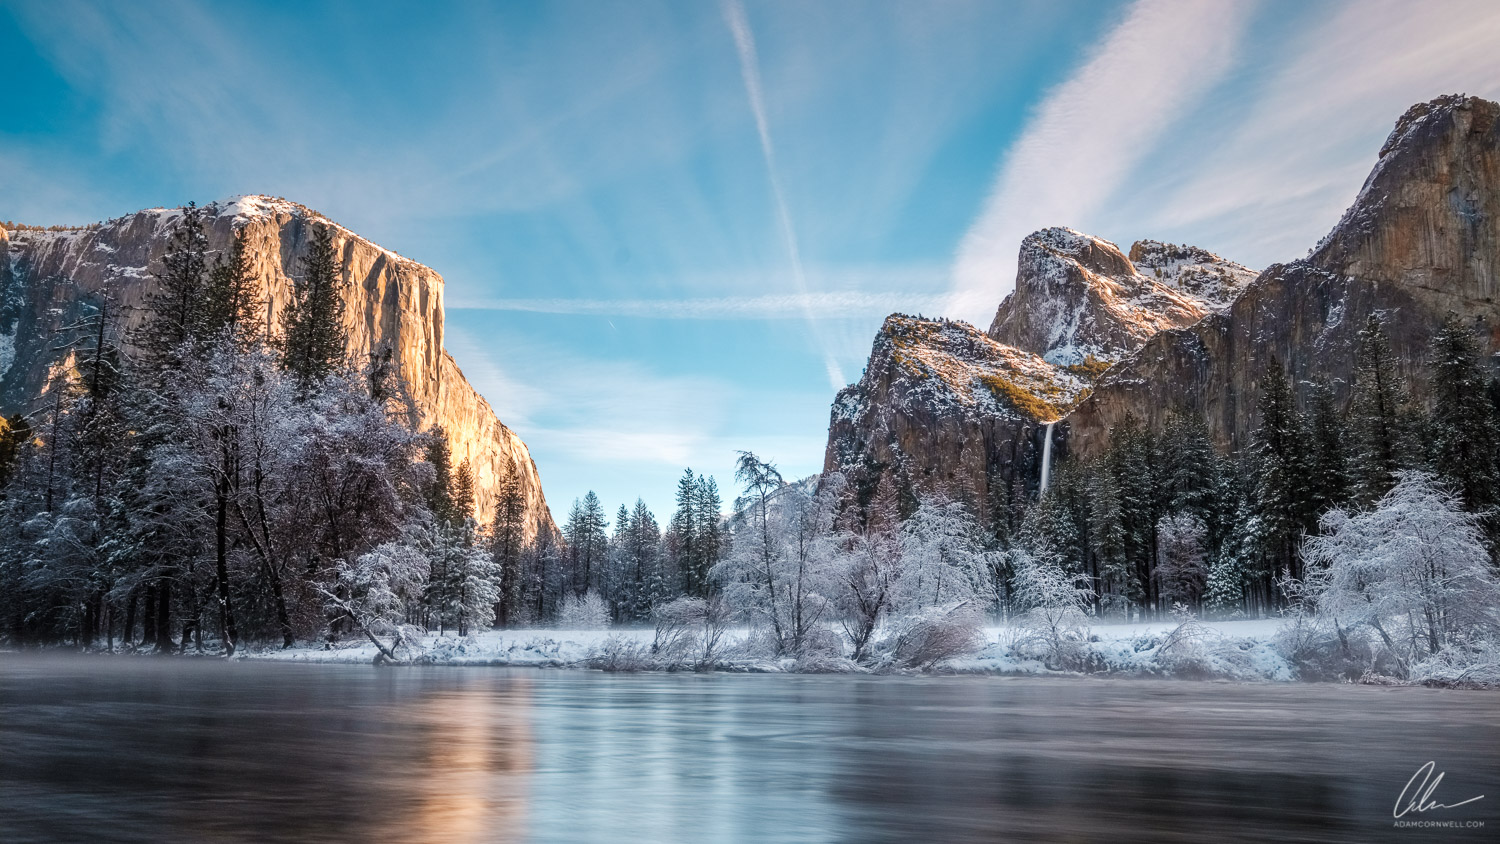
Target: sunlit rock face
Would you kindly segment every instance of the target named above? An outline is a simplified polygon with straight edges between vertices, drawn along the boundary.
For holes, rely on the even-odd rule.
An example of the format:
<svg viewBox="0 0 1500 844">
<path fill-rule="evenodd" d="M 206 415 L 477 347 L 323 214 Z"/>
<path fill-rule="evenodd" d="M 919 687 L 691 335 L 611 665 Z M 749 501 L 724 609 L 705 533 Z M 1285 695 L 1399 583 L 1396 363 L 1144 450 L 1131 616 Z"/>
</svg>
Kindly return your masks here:
<svg viewBox="0 0 1500 844">
<path fill-rule="evenodd" d="M 1066 228 L 1048 228 L 1027 236 L 1021 243 L 1015 289 L 999 307 L 988 333 L 993 340 L 1041 355 L 1056 364 L 1080 364 L 1088 358 L 1112 362 L 1141 347 L 1147 339 L 1162 330 L 1187 326 L 1226 306 L 1256 276 L 1252 270 L 1196 247 L 1144 240 L 1132 245 L 1129 258 L 1112 243 Z"/>
<path fill-rule="evenodd" d="M 839 392 L 833 406 L 823 472 L 842 472 L 864 499 L 870 496 L 887 476 L 920 495 L 938 493 L 965 501 L 986 518 L 993 518 L 1035 483 L 1042 432 L 1087 390 L 1087 378 L 1034 354 L 997 342 L 967 323 L 893 315 L 882 325 L 861 380 Z"/>
<path fill-rule="evenodd" d="M 277 327 L 316 226 L 332 226 L 335 247 L 342 263 L 350 355 L 362 364 L 372 352 L 390 349 L 412 426 L 421 431 L 440 425 L 452 449 L 454 465 L 468 459 L 475 476 L 480 520 L 492 518 L 496 486 L 511 460 L 520 473 L 532 531 L 555 531 L 527 445 L 498 419 L 488 403 L 467 382 L 455 361 L 443 348 L 443 279 L 436 271 L 366 240 L 306 207 L 278 198 L 246 195 L 209 206 L 206 228 L 211 250 L 227 249 L 236 227 L 243 227 L 267 304 L 266 326 Z M 25 411 L 43 390 L 48 372 L 72 326 L 88 309 L 106 302 L 124 339 L 146 316 L 143 306 L 156 285 L 151 273 L 158 268 L 179 209 L 150 209 L 80 229 L 60 232 L 0 232 L 0 328 L 0 412 Z"/>
<path fill-rule="evenodd" d="M 1412 107 L 1398 121 L 1357 199 L 1332 231 L 1304 259 L 1268 267 L 1223 313 L 1210 315 L 1191 327 L 1163 331 L 1104 375 L 1094 391 L 1067 419 L 1074 453 L 1096 453 L 1112 428 L 1127 416 L 1159 426 L 1170 411 L 1180 408 L 1204 413 L 1221 448 L 1245 448 L 1257 422 L 1255 409 L 1261 376 L 1273 359 L 1285 366 L 1300 393 L 1314 379 L 1327 379 L 1341 402 L 1348 400 L 1358 332 L 1372 313 L 1380 316 L 1417 395 L 1424 393 L 1428 374 L 1425 363 L 1431 336 L 1447 313 L 1459 314 L 1487 332 L 1491 352 L 1500 345 L 1500 105 L 1479 98 L 1450 96 Z"/>
<path fill-rule="evenodd" d="M 1138 349 L 1159 330 L 1191 324 L 1222 309 L 1254 276 L 1253 271 L 1195 247 L 1145 241 L 1133 245 L 1129 258 L 1113 244 L 1067 228 L 1050 228 L 1029 235 L 1021 246 L 1015 290 L 1001 305 L 986 334 L 965 323 L 892 315 L 879 331 L 861 381 L 840 392 L 833 405 L 824 470 L 842 472 L 865 497 L 887 477 L 919 495 L 937 493 L 964 500 L 987 519 L 1005 519 L 1036 486 L 1044 437 L 1051 431 L 1060 456 L 1066 451 L 1065 429 L 1047 427 L 1077 405 L 1104 368 Z"/>
</svg>

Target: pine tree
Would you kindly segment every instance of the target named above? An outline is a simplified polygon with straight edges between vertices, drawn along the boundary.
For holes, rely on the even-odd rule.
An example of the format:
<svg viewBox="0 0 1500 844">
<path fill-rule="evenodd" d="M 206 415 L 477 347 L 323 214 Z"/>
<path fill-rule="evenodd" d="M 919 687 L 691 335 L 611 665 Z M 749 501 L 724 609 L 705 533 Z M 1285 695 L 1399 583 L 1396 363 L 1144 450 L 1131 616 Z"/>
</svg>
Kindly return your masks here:
<svg viewBox="0 0 1500 844">
<path fill-rule="evenodd" d="M 589 590 L 599 588 L 608 546 L 607 534 L 608 522 L 603 506 L 594 492 L 590 490 L 582 500 L 575 500 L 563 533 L 572 570 L 571 587 L 575 595 L 582 596 Z"/>
<path fill-rule="evenodd" d="M 226 330 L 234 332 L 243 342 L 252 340 L 262 333 L 260 321 L 263 305 L 251 263 L 245 228 L 236 228 L 229 250 L 219 255 L 207 274 L 200 321 L 205 338 Z"/>
<path fill-rule="evenodd" d="M 1245 608 L 1245 590 L 1248 580 L 1245 557 L 1245 546 L 1241 539 L 1241 534 L 1237 532 L 1224 542 L 1213 557 L 1209 570 L 1204 602 L 1208 611 L 1215 616 L 1226 618 L 1242 615 Z M 1253 518 L 1246 508 L 1238 511 L 1238 523 L 1243 526 L 1249 524 Z"/>
<path fill-rule="evenodd" d="M 1450 314 L 1434 338 L 1431 351 L 1432 431 L 1433 466 L 1437 476 L 1457 494 L 1465 509 L 1481 516 L 1486 533 L 1493 541 L 1496 533 L 1495 509 L 1500 500 L 1500 434 L 1497 430 L 1494 410 L 1486 391 L 1489 376 L 1482 363 L 1482 352 L 1473 330 L 1457 317 Z"/>
<path fill-rule="evenodd" d="M 203 296 L 207 266 L 208 241 L 204 229 L 204 210 L 190 202 L 181 212 L 169 240 L 159 270 L 154 274 L 158 285 L 146 301 L 147 319 L 132 335 L 132 344 L 142 352 L 144 364 L 152 382 L 157 384 L 163 371 L 179 367 L 185 362 L 179 358 L 184 344 L 202 334 L 204 305 Z"/>
<path fill-rule="evenodd" d="M 476 501 L 476 494 L 474 477 L 470 462 L 466 459 L 460 463 L 457 471 L 454 475 L 449 498 L 452 504 L 454 523 L 461 524 L 474 518 Z"/>
<path fill-rule="evenodd" d="M 712 476 L 706 477 L 700 474 L 695 481 L 695 513 L 698 521 L 695 569 L 702 590 L 701 595 L 706 597 L 711 590 L 711 573 L 722 557 L 725 535 L 721 524 L 722 504 L 716 481 Z"/>
<path fill-rule="evenodd" d="M 508 459 L 506 470 L 497 490 L 494 519 L 491 530 L 492 553 L 501 583 L 501 594 L 496 611 L 497 623 L 502 626 L 513 626 L 521 613 L 523 597 L 522 567 L 524 553 L 525 517 L 525 500 L 514 459 Z"/>
<path fill-rule="evenodd" d="M 698 552 L 700 519 L 697 514 L 699 499 L 698 487 L 692 470 L 688 467 L 678 482 L 676 497 L 677 507 L 668 528 L 674 536 L 678 570 L 682 579 L 681 589 L 684 594 L 701 598 L 706 592 L 706 573 L 699 570 L 700 556 Z"/>
<path fill-rule="evenodd" d="M 1113 482 L 1118 494 L 1118 520 L 1125 570 L 1124 595 L 1147 612 L 1157 608 L 1155 582 L 1152 576 L 1156 558 L 1156 526 L 1162 514 L 1161 500 L 1165 485 L 1158 483 L 1157 449 L 1153 436 L 1132 417 L 1128 417 L 1112 431 L 1109 460 L 1114 475 Z"/>
<path fill-rule="evenodd" d="M 1310 409 L 1307 427 L 1307 469 L 1310 504 L 1314 516 L 1345 504 L 1349 495 L 1348 470 L 1344 427 L 1337 410 L 1332 389 L 1326 382 L 1318 381 L 1309 386 L 1308 401 Z"/>
<path fill-rule="evenodd" d="M 1256 510 L 1261 526 L 1263 540 L 1277 570 L 1287 569 L 1295 579 L 1301 575 L 1296 549 L 1302 535 L 1312 526 L 1312 516 L 1303 447 L 1304 439 L 1302 422 L 1296 410 L 1290 384 L 1280 363 L 1273 359 L 1265 372 L 1258 403 L 1259 425 L 1252 436 L 1251 451 L 1254 469 Z"/>
<path fill-rule="evenodd" d="M 1353 503 L 1364 508 L 1372 506 L 1394 485 L 1396 472 L 1411 464 L 1412 445 L 1407 431 L 1408 419 L 1405 409 L 1408 397 L 1406 385 L 1397 368 L 1397 363 L 1379 318 L 1372 315 L 1358 335 L 1358 346 L 1349 419 L 1349 429 L 1351 445 L 1350 476 Z"/>
<path fill-rule="evenodd" d="M 1207 522 L 1216 494 L 1218 458 L 1213 446 L 1206 421 L 1201 414 L 1179 411 L 1169 415 L 1161 440 L 1163 460 L 1163 481 L 1169 490 L 1168 509 L 1189 512 Z"/>
<path fill-rule="evenodd" d="M 1116 469 L 1112 452 L 1094 463 L 1085 482 L 1090 505 L 1088 515 L 1089 550 L 1093 562 L 1093 573 L 1097 583 L 1096 609 L 1113 609 L 1103 605 L 1114 596 L 1126 597 L 1129 592 L 1129 581 L 1125 555 L 1125 531 L 1122 517 L 1119 486 L 1116 479 Z"/>
<path fill-rule="evenodd" d="M 445 433 L 442 428 L 438 427 L 430 431 L 425 451 L 426 460 L 433 470 L 433 478 L 426 491 L 426 502 L 429 510 L 438 523 L 452 523 L 457 512 L 452 498 L 453 480 L 451 465 L 451 454 Z"/>
<path fill-rule="evenodd" d="M 331 225 L 315 226 L 307 255 L 302 259 L 303 277 L 294 287 L 289 305 L 282 315 L 283 367 L 293 373 L 304 395 L 316 387 L 344 361 L 347 344 L 347 331 L 344 325 L 344 309 L 342 268 L 332 242 Z"/>
</svg>

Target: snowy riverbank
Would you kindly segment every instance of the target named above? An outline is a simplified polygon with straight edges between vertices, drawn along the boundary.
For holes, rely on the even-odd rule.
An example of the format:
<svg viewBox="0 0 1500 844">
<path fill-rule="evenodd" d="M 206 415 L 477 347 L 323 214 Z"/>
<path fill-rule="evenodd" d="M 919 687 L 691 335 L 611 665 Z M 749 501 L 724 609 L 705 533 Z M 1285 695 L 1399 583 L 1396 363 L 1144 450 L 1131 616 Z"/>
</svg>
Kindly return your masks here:
<svg viewBox="0 0 1500 844">
<path fill-rule="evenodd" d="M 1081 643 L 1089 673 L 1134 676 L 1169 676 L 1246 681 L 1290 681 L 1296 677 L 1291 665 L 1274 647 L 1279 620 L 1200 622 L 1186 629 L 1173 622 L 1094 625 L 1086 642 Z M 602 630 L 569 630 L 547 629 L 488 631 L 468 637 L 430 636 L 421 641 L 414 662 L 427 665 L 574 668 L 614 667 L 629 670 L 653 670 L 649 654 L 655 631 L 647 627 Z M 943 672 L 1015 674 L 1065 674 L 1036 659 L 1018 655 L 1015 644 L 1022 631 L 1010 626 L 985 627 L 983 647 L 972 653 L 945 661 L 937 668 Z M 727 631 L 721 656 L 714 660 L 716 670 L 747 672 L 856 672 L 869 670 L 833 656 L 801 661 L 759 654 L 747 630 Z M 369 664 L 378 653 L 372 643 L 349 640 L 324 647 L 307 646 L 245 653 L 245 659 L 322 663 Z"/>
</svg>

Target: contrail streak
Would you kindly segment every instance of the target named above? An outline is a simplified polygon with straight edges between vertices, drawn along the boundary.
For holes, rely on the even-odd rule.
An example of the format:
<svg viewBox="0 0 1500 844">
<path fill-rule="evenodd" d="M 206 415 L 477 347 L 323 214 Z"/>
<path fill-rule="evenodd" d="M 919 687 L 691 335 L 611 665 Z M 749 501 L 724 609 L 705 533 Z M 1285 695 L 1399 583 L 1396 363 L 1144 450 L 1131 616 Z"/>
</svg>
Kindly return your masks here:
<svg viewBox="0 0 1500 844">
<path fill-rule="evenodd" d="M 740 0 L 725 0 L 723 7 L 725 17 L 735 41 L 743 81 L 756 124 L 779 224 L 789 259 L 796 288 L 803 305 L 803 315 L 820 347 L 831 386 L 839 390 L 847 383 L 828 345 L 827 340 L 819 329 L 816 315 L 808 304 L 808 290 L 797 238 L 776 166 L 774 146 L 769 129 L 754 38 Z"/>
</svg>

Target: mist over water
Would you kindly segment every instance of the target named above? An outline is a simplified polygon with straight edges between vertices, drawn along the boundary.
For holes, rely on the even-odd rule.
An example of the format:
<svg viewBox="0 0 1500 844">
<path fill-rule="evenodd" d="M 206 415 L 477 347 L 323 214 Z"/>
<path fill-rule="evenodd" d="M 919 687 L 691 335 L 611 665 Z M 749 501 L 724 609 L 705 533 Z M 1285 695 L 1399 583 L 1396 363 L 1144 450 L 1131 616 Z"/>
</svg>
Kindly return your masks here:
<svg viewBox="0 0 1500 844">
<path fill-rule="evenodd" d="M 1261 685 L 1092 679 L 739 675 L 606 675 L 595 672 L 444 668 L 380 669 L 163 659 L 42 658 L 0 655 L 0 840 L 9 842 L 90 839 L 121 841 L 863 841 L 958 840 L 1266 841 L 1487 840 L 1500 825 L 1500 706 L 1491 692 L 1324 685 Z M 1455 802 L 1484 793 L 1485 800 L 1420 818 L 1487 821 L 1485 830 L 1395 830 L 1391 811 L 1404 784 L 1429 759 L 1446 774 L 1433 799 Z"/>
</svg>

